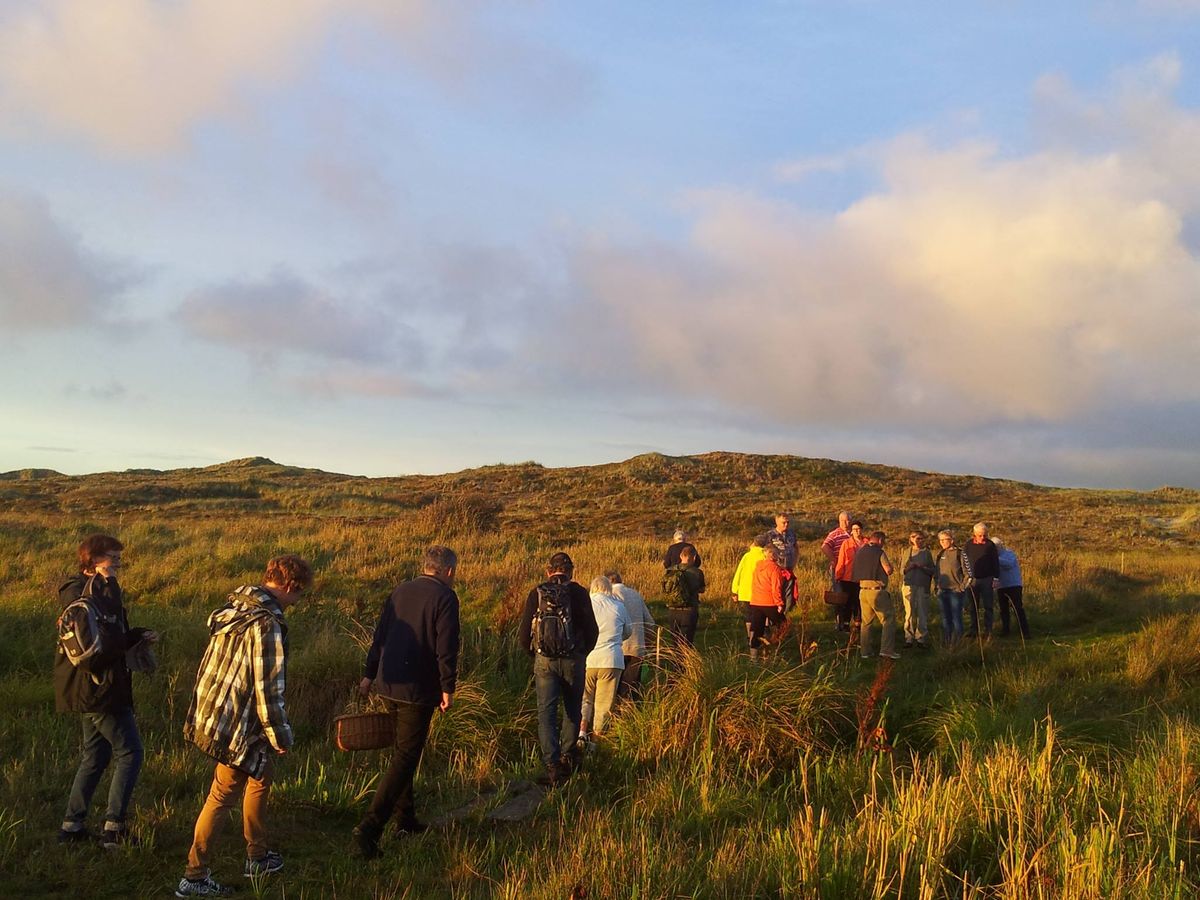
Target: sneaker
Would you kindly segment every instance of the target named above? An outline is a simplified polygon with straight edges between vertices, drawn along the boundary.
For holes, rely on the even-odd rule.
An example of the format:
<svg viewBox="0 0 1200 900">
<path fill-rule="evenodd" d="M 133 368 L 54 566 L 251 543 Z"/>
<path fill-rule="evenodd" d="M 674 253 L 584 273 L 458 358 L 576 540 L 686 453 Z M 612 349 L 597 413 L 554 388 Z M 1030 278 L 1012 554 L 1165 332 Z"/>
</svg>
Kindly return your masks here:
<svg viewBox="0 0 1200 900">
<path fill-rule="evenodd" d="M 360 858 L 368 860 L 374 859 L 380 856 L 377 838 L 368 833 L 361 825 L 355 827 L 352 833 L 354 849 Z"/>
<path fill-rule="evenodd" d="M 194 896 L 227 896 L 233 893 L 232 888 L 220 884 L 207 875 L 204 879 L 192 880 L 185 877 L 181 879 L 175 891 L 175 896 L 182 898 Z"/>
<path fill-rule="evenodd" d="M 896 652 L 884 653 L 879 654 L 881 658 L 896 660 L 901 658 L 900 654 Z"/>
<path fill-rule="evenodd" d="M 244 866 L 244 877 L 250 877 L 270 875 L 280 872 L 284 866 L 283 856 L 279 852 L 269 850 L 261 859 L 246 859 Z"/>
<path fill-rule="evenodd" d="M 140 846 L 141 841 L 124 828 L 118 829 L 111 829 L 106 827 L 102 832 L 99 840 L 102 847 L 107 850 L 113 850 L 123 847 L 133 847 Z"/>
<path fill-rule="evenodd" d="M 57 842 L 61 844 L 69 844 L 84 843 L 90 840 L 92 836 L 86 828 L 82 828 L 73 830 L 60 829 L 57 836 Z"/>
</svg>

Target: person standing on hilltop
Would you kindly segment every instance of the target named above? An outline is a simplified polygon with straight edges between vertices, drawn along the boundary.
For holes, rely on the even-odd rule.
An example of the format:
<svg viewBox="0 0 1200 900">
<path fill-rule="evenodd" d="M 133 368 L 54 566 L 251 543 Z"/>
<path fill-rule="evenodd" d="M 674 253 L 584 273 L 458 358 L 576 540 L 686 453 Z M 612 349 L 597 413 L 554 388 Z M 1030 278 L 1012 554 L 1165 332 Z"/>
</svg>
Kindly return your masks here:
<svg viewBox="0 0 1200 900">
<path fill-rule="evenodd" d="M 243 873 L 247 878 L 279 873 L 285 865 L 281 854 L 271 848 L 265 822 L 275 757 L 289 752 L 294 736 L 285 706 L 288 635 L 285 613 L 313 583 L 312 568 L 302 557 L 288 554 L 269 560 L 262 585 L 239 586 L 208 619 L 210 639 L 201 661 L 183 729 L 184 737 L 216 762 L 212 784 L 196 823 L 185 872 L 175 891 L 177 897 L 228 895 L 233 889 L 212 879 L 209 866 L 212 845 L 235 805 L 242 799 L 243 829 L 248 848 Z"/>
<path fill-rule="evenodd" d="M 873 656 L 868 650 L 870 642 L 870 628 L 877 617 L 882 625 L 882 632 L 879 656 L 886 659 L 899 659 L 900 655 L 895 650 L 895 626 L 894 605 L 887 589 L 887 581 L 893 571 L 893 567 L 884 549 L 885 534 L 881 531 L 874 531 L 869 536 L 865 545 L 859 548 L 853 557 L 852 574 L 860 589 L 861 618 L 860 635 L 860 654 L 863 659 Z"/>
<path fill-rule="evenodd" d="M 116 759 L 108 797 L 105 821 L 100 839 L 103 846 L 112 849 L 131 841 L 125 819 L 143 761 L 143 748 L 134 713 L 131 675 L 126 652 L 157 642 L 159 636 L 152 630 L 129 627 L 118 577 L 122 564 L 123 543 L 109 535 L 95 534 L 80 543 L 77 550 L 79 571 L 58 589 L 63 610 L 59 622 L 59 640 L 54 659 L 54 686 L 57 711 L 79 713 L 82 727 L 81 756 L 58 837 L 60 843 L 76 843 L 90 838 L 85 822 L 92 798 L 110 761 Z"/>
<path fill-rule="evenodd" d="M 900 565 L 902 576 L 902 595 L 905 613 L 904 624 L 905 648 L 915 645 L 925 649 L 928 636 L 928 617 L 932 584 L 937 572 L 931 552 L 926 548 L 924 535 L 914 529 L 909 536 L 909 545 L 902 554 Z"/>
<path fill-rule="evenodd" d="M 831 587 L 836 587 L 836 580 L 835 570 L 837 565 L 840 548 L 843 542 L 850 538 L 850 515 L 846 510 L 838 513 L 838 526 L 829 532 L 821 543 L 821 550 L 827 559 Z"/>
<path fill-rule="evenodd" d="M 973 527 L 972 538 L 963 549 L 969 560 L 974 581 L 967 596 L 971 619 L 971 627 L 967 637 L 976 637 L 979 633 L 979 608 L 983 606 L 983 637 L 990 637 L 992 631 L 994 618 L 994 581 L 999 575 L 999 560 L 996 548 L 989 538 L 987 524 L 978 521 Z"/>
<path fill-rule="evenodd" d="M 938 533 L 940 550 L 935 559 L 937 583 L 942 616 L 943 641 L 948 645 L 955 643 L 963 637 L 963 606 L 965 593 L 968 589 L 971 581 L 970 562 L 965 552 L 955 544 L 953 535 L 948 529 Z"/>
<path fill-rule="evenodd" d="M 612 595 L 623 603 L 632 624 L 633 632 L 621 645 L 625 663 L 618 689 L 618 698 L 635 700 L 640 699 L 642 662 L 647 653 L 648 629 L 653 628 L 655 623 L 642 594 L 631 586 L 624 584 L 621 572 L 609 569 L 605 574 L 612 586 Z"/>
<path fill-rule="evenodd" d="M 1032 636 L 1023 603 L 1023 580 L 1020 566 L 1015 552 L 993 537 L 992 542 L 997 548 L 999 569 L 997 597 L 1001 622 L 1001 636 L 1008 636 L 1010 632 L 1010 604 L 1015 615 L 1022 637 L 1028 639 Z"/>
<path fill-rule="evenodd" d="M 664 553 L 663 564 L 664 569 L 668 569 L 679 564 L 683 550 L 690 549 L 694 556 L 694 564 L 698 569 L 702 564 L 701 556 L 694 545 L 688 542 L 686 532 L 678 528 L 673 535 L 673 542 Z"/>
<path fill-rule="evenodd" d="M 415 817 L 413 783 L 435 711 L 449 711 L 456 688 L 460 638 L 459 599 L 453 588 L 457 570 L 458 556 L 449 547 L 434 545 L 424 551 L 420 575 L 398 585 L 384 603 L 365 662 L 359 690 L 364 697 L 373 689 L 388 700 L 395 713 L 395 749 L 388 769 L 380 781 L 368 811 L 352 833 L 359 855 L 368 859 L 379 856 L 378 841 L 388 820 L 396 816 L 395 830 L 401 834 L 419 834 L 427 827 Z"/>
<path fill-rule="evenodd" d="M 839 545 L 838 557 L 834 572 L 836 582 L 839 588 L 847 597 L 847 602 L 836 609 L 837 626 L 839 631 L 850 632 L 853 627 L 859 624 L 861 618 L 858 583 L 853 579 L 853 563 L 856 552 L 864 544 L 862 523 L 856 520 L 850 524 L 850 536 Z"/>
<path fill-rule="evenodd" d="M 597 642 L 598 628 L 588 592 L 572 580 L 574 566 L 569 554 L 560 551 L 551 556 L 546 571 L 546 580 L 531 591 L 527 597 L 519 627 L 519 640 L 522 648 L 534 658 L 533 669 L 538 708 L 538 728 L 541 756 L 546 769 L 543 781 L 554 787 L 571 775 L 580 758 L 576 743 L 581 727 L 581 709 L 585 686 L 586 658 Z"/>
<path fill-rule="evenodd" d="M 738 562 L 731 584 L 732 599 L 741 606 L 748 640 L 752 638 L 752 617 L 750 608 L 753 594 L 753 584 L 756 565 L 767 556 L 768 536 L 764 533 L 754 539 Z"/>
<path fill-rule="evenodd" d="M 668 608 L 668 627 L 679 643 L 693 646 L 699 618 L 700 595 L 706 591 L 705 575 L 695 562 L 697 555 L 693 548 L 687 547 L 681 552 L 679 564 L 667 569 L 663 576 L 662 586 Z"/>
<path fill-rule="evenodd" d="M 795 533 L 790 527 L 790 514 L 784 510 L 775 516 L 775 526 L 767 534 L 768 543 L 780 551 L 783 560 L 781 564 L 790 572 L 794 570 L 797 557 L 797 541 Z"/>
</svg>

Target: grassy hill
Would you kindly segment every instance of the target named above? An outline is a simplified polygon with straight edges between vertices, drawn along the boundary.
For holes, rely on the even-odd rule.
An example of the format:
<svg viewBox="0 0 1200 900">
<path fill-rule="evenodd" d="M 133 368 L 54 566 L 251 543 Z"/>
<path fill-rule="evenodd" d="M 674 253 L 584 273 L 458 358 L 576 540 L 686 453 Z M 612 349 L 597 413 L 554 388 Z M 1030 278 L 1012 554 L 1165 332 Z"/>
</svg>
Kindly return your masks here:
<svg viewBox="0 0 1200 900">
<path fill-rule="evenodd" d="M 312 559 L 318 575 L 313 596 L 292 611 L 288 699 L 299 742 L 280 772 L 272 802 L 278 844 L 289 860 L 284 878 L 242 892 L 271 897 L 565 897 L 581 888 L 591 897 L 1191 897 L 1200 892 L 1200 616 L 1200 494 L 1172 487 L 1148 492 L 1068 490 L 1007 481 L 793 457 L 717 453 L 676 458 L 652 454 L 605 466 L 551 469 L 530 463 L 431 476 L 361 478 L 284 466 L 258 457 L 205 468 L 68 477 L 42 469 L 0 474 L 0 863 L 6 896 L 166 897 L 180 870 L 210 769 L 179 735 L 210 611 L 234 585 L 255 580 L 270 555 L 291 550 Z M 515 612 L 553 549 L 570 549 L 581 581 L 614 564 L 655 602 L 663 548 L 676 524 L 695 532 L 710 583 L 699 638 L 702 651 L 655 670 L 646 701 L 623 709 L 585 771 L 521 826 L 496 826 L 478 810 L 415 839 L 388 841 L 385 860 L 368 866 L 347 857 L 348 837 L 381 762 L 376 754 L 339 755 L 328 737 L 361 667 L 361 642 L 391 584 L 412 574 L 422 546 L 444 540 L 460 551 L 464 631 L 461 695 L 449 715 L 439 716 L 418 783 L 418 812 L 433 819 L 537 769 L 529 663 L 515 648 Z M 55 589 L 81 536 L 111 530 L 127 544 L 124 583 L 132 621 L 162 631 L 161 670 L 136 685 L 147 761 L 135 800 L 135 826 L 145 846 L 114 854 L 61 849 L 52 840 L 77 757 L 77 723 L 53 713 L 50 668 Z M 816 545 L 841 507 L 899 537 L 911 527 L 966 529 L 983 518 L 1021 555 L 1035 636 L 908 653 L 896 664 L 861 661 L 833 628 L 820 602 L 824 566 Z M 781 507 L 791 509 L 802 540 L 798 572 L 804 596 L 789 638 L 765 666 L 745 659 L 740 620 L 724 591 L 746 541 Z M 232 822 L 219 846 L 216 876 L 236 880 L 242 853 Z"/>
</svg>

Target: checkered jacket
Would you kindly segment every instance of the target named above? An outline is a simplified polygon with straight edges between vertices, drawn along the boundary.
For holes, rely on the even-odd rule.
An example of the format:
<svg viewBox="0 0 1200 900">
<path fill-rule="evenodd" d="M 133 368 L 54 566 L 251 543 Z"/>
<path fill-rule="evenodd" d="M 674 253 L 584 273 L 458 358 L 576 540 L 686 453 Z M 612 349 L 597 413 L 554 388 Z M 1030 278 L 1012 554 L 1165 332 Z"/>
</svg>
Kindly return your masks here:
<svg viewBox="0 0 1200 900">
<path fill-rule="evenodd" d="M 230 595 L 225 605 L 213 612 L 207 621 L 211 637 L 199 668 L 183 731 L 185 738 L 218 761 L 258 777 L 262 774 L 268 754 L 291 747 L 292 733 L 285 707 L 287 632 L 283 611 L 269 591 L 257 586 L 241 586 Z"/>
</svg>

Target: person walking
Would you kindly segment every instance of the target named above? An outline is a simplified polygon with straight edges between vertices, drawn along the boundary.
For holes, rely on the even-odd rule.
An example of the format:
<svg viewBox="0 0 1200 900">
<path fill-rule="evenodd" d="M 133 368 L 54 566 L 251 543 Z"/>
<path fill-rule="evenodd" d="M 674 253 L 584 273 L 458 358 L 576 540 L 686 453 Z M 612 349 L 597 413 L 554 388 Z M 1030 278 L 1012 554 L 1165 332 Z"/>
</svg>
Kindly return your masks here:
<svg viewBox="0 0 1200 900">
<path fill-rule="evenodd" d="M 932 553 L 926 548 L 924 535 L 917 531 L 909 533 L 909 544 L 902 554 L 900 564 L 902 575 L 902 597 L 904 608 L 904 644 L 907 649 L 915 646 L 927 648 L 928 628 L 928 618 L 932 584 L 937 572 Z"/>
<path fill-rule="evenodd" d="M 997 547 L 999 575 L 997 581 L 997 597 L 1001 622 L 1001 636 L 1008 636 L 1010 632 L 1010 605 L 1015 615 L 1022 638 L 1030 639 L 1031 633 L 1026 613 L 1023 604 L 1023 579 L 1018 559 L 1014 551 L 993 537 L 992 542 Z"/>
<path fill-rule="evenodd" d="M 610 579 L 602 575 L 594 577 L 590 586 L 590 598 L 598 630 L 596 645 L 586 658 L 585 687 L 581 717 L 581 737 L 587 740 L 604 732 L 608 717 L 616 698 L 618 685 L 625 666 L 622 643 L 633 635 L 633 626 L 624 604 L 614 596 Z"/>
<path fill-rule="evenodd" d="M 533 657 L 533 670 L 538 708 L 538 727 L 540 751 L 546 770 L 542 780 L 552 786 L 558 785 L 572 773 L 580 758 L 576 744 L 580 731 L 587 656 L 596 645 L 598 629 L 588 592 L 572 580 L 574 565 L 569 555 L 561 551 L 551 555 L 546 571 L 546 580 L 531 591 L 527 597 L 519 627 L 520 646 Z"/>
<path fill-rule="evenodd" d="M 699 618 L 700 595 L 706 591 L 705 573 L 695 564 L 696 554 L 691 548 L 684 548 L 680 556 L 680 563 L 666 570 L 663 577 L 663 588 L 668 609 L 668 628 L 678 643 L 693 647 Z"/>
<path fill-rule="evenodd" d="M 378 841 L 389 819 L 395 818 L 395 830 L 401 834 L 419 834 L 427 827 L 415 817 L 413 783 L 435 711 L 449 711 L 456 688 L 460 636 L 459 599 L 453 588 L 457 572 L 458 557 L 450 547 L 435 545 L 424 551 L 420 575 L 397 586 L 384 603 L 365 662 L 359 690 L 364 697 L 373 690 L 387 700 L 395 713 L 395 741 L 391 764 L 380 780 L 367 813 L 352 832 L 357 853 L 368 859 L 379 856 Z"/>
<path fill-rule="evenodd" d="M 664 553 L 663 564 L 664 570 L 668 569 L 679 564 L 682 553 L 685 549 L 690 549 L 693 554 L 693 563 L 698 569 L 702 563 L 701 556 L 693 544 L 689 542 L 687 533 L 681 529 L 677 529 L 673 534 L 673 540 Z"/>
<path fill-rule="evenodd" d="M 644 597 L 639 591 L 624 583 L 621 573 L 616 570 L 610 570 L 605 573 L 612 586 L 612 595 L 623 603 L 632 624 L 633 632 L 622 644 L 622 652 L 625 663 L 618 689 L 618 699 L 640 700 L 641 689 L 642 663 L 647 654 L 649 630 L 656 625 Z"/>
<path fill-rule="evenodd" d="M 184 737 L 216 762 L 209 794 L 196 821 L 185 872 L 175 892 L 177 897 L 226 895 L 233 891 L 212 878 L 209 864 L 213 844 L 231 809 L 242 799 L 244 836 L 248 847 L 242 873 L 247 877 L 275 874 L 285 867 L 281 853 L 271 848 L 265 818 L 276 756 L 286 754 L 293 745 L 293 733 L 285 706 L 287 660 L 289 645 L 285 614 L 312 584 L 312 568 L 297 555 L 281 555 L 268 561 L 262 585 L 238 586 L 208 620 L 210 640 L 200 663 L 183 730 Z"/>
<path fill-rule="evenodd" d="M 60 640 L 55 653 L 53 673 L 56 711 L 78 714 L 81 725 L 80 758 L 58 836 L 59 843 L 76 843 L 91 838 L 85 824 L 93 796 L 110 762 L 115 761 L 100 842 L 108 850 L 133 842 L 126 820 L 142 764 L 144 753 L 134 711 L 131 673 L 127 661 L 128 651 L 156 643 L 159 635 L 151 629 L 130 628 L 119 582 L 124 545 L 112 535 L 98 534 L 86 538 L 77 547 L 78 571 L 59 588 L 59 599 L 63 609 L 59 622 Z M 71 646 L 64 647 L 64 636 Z"/>
<path fill-rule="evenodd" d="M 963 636 L 963 608 L 965 593 L 969 587 L 971 579 L 970 561 L 964 551 L 955 544 L 953 535 L 948 529 L 938 533 L 940 549 L 935 561 L 942 618 L 943 641 L 948 645 L 956 644 Z"/>
<path fill-rule="evenodd" d="M 858 549 L 854 557 L 852 574 L 860 589 L 861 618 L 860 633 L 860 654 L 862 658 L 870 658 L 870 629 L 876 618 L 882 623 L 882 630 L 879 657 L 895 660 L 901 657 L 895 650 L 895 625 L 894 606 L 886 583 L 894 569 L 884 549 L 885 533 L 877 530 L 870 534 L 865 545 Z"/>
</svg>

